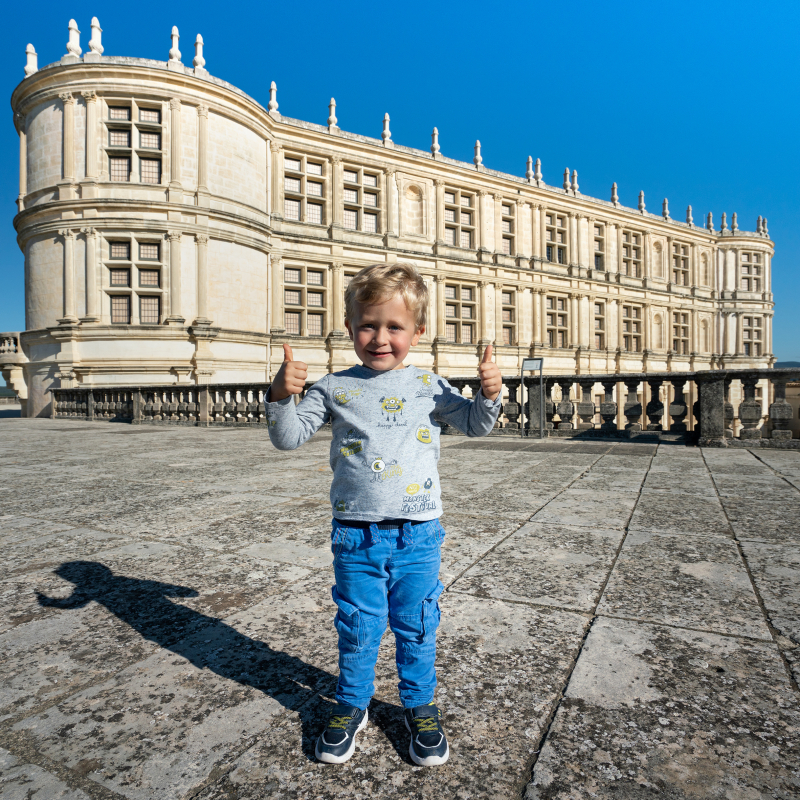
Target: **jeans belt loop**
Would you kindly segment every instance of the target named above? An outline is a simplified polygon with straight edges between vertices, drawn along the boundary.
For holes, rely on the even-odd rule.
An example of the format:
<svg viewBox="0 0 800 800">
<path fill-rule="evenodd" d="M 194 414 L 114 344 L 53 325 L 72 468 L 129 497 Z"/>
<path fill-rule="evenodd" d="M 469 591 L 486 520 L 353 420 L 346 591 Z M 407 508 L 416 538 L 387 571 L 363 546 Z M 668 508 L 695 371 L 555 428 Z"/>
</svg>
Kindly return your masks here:
<svg viewBox="0 0 800 800">
<path fill-rule="evenodd" d="M 374 523 L 369 524 L 370 540 L 370 545 L 375 545 L 379 543 L 380 537 L 377 525 Z"/>
<path fill-rule="evenodd" d="M 411 521 L 406 521 L 402 527 L 402 541 L 405 546 L 413 546 L 412 525 Z"/>
</svg>

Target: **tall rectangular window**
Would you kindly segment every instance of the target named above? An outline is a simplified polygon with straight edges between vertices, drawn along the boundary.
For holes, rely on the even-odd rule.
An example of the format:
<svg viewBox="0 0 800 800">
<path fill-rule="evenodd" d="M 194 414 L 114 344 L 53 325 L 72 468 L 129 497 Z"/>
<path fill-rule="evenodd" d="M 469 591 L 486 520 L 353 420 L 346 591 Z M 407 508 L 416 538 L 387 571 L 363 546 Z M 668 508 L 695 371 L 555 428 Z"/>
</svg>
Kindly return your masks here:
<svg viewBox="0 0 800 800">
<path fill-rule="evenodd" d="M 133 318 L 133 310 L 137 311 L 136 324 L 161 324 L 161 277 L 163 265 L 161 263 L 161 244 L 157 241 L 140 240 L 132 235 L 127 241 L 108 241 L 108 249 L 100 248 L 104 263 L 107 269 L 107 280 L 103 280 L 103 288 L 110 300 L 111 322 L 130 324 Z M 121 287 L 130 287 L 131 293 L 125 295 L 115 294 Z"/>
<path fill-rule="evenodd" d="M 675 353 L 684 354 L 689 354 L 689 314 L 685 312 L 673 312 L 672 348 Z"/>
<path fill-rule="evenodd" d="M 111 181 L 116 182 L 129 182 L 130 178 L 130 158 L 124 157 L 109 157 L 109 172 Z"/>
<path fill-rule="evenodd" d="M 632 352 L 641 352 L 642 320 L 642 310 L 640 306 L 622 305 L 622 346 L 625 351 Z"/>
<path fill-rule="evenodd" d="M 502 234 L 500 252 L 506 255 L 515 255 L 515 234 L 516 230 L 515 209 L 515 204 L 502 202 L 501 205 L 501 228 Z"/>
<path fill-rule="evenodd" d="M 675 285 L 684 286 L 689 286 L 689 246 L 675 241 L 672 246 L 672 281 Z"/>
<path fill-rule="evenodd" d="M 503 289 L 501 293 L 502 335 L 502 340 L 504 345 L 513 345 L 517 343 L 516 328 L 516 306 L 515 301 L 516 293 L 512 290 Z"/>
<path fill-rule="evenodd" d="M 741 267 L 740 290 L 747 292 L 761 292 L 763 289 L 763 269 L 762 254 L 757 252 L 742 252 L 740 258 Z"/>
<path fill-rule="evenodd" d="M 444 196 L 445 243 L 451 246 L 466 249 L 474 249 L 475 243 L 476 210 L 477 196 L 454 188 L 446 188 Z"/>
<path fill-rule="evenodd" d="M 554 263 L 563 264 L 569 263 L 568 250 L 568 240 L 567 219 L 564 214 L 553 212 L 546 212 L 545 217 L 545 224 L 546 254 L 547 260 Z"/>
<path fill-rule="evenodd" d="M 325 273 L 322 269 L 302 266 L 302 267 L 284 267 L 284 288 L 285 328 L 287 332 L 297 335 L 318 336 L 324 335 L 325 329 L 326 288 Z"/>
<path fill-rule="evenodd" d="M 157 296 L 140 296 L 140 320 L 141 324 L 160 324 L 160 310 L 161 298 Z"/>
<path fill-rule="evenodd" d="M 594 347 L 597 349 L 605 349 L 606 345 L 606 304 L 603 302 L 594 302 Z"/>
<path fill-rule="evenodd" d="M 546 299 L 546 323 L 548 338 L 548 343 L 550 347 L 564 348 L 569 346 L 569 337 L 568 298 L 549 296 Z"/>
<path fill-rule="evenodd" d="M 762 356 L 763 336 L 763 322 L 761 317 L 742 316 L 743 355 L 758 357 Z"/>
<path fill-rule="evenodd" d="M 141 182 L 149 184 L 159 184 L 161 181 L 161 159 L 140 158 L 141 178 Z"/>
<path fill-rule="evenodd" d="M 475 326 L 477 318 L 476 293 L 478 287 L 459 283 L 447 283 L 445 287 L 445 302 L 446 334 L 449 342 L 469 344 L 475 342 Z"/>
<path fill-rule="evenodd" d="M 381 204 L 378 174 L 361 167 L 350 166 L 343 169 L 344 185 L 343 194 L 344 206 L 343 223 L 345 228 L 352 230 L 358 230 L 371 233 L 379 233 L 379 220 Z"/>
<path fill-rule="evenodd" d="M 622 230 L 622 274 L 631 277 L 642 277 L 642 236 L 640 233 L 628 230 Z"/>
<path fill-rule="evenodd" d="M 286 156 L 284 160 L 284 219 L 300 221 L 310 224 L 321 225 L 326 223 L 326 186 L 328 177 L 325 173 L 323 162 L 313 156 L 299 155 L 293 156 Z"/>
<path fill-rule="evenodd" d="M 600 270 L 604 270 L 605 246 L 605 227 L 597 224 L 591 223 L 593 230 L 594 258 L 594 268 Z"/>
<path fill-rule="evenodd" d="M 110 297 L 111 303 L 111 320 L 112 324 L 130 324 L 130 297 L 126 295 L 113 295 Z"/>
</svg>

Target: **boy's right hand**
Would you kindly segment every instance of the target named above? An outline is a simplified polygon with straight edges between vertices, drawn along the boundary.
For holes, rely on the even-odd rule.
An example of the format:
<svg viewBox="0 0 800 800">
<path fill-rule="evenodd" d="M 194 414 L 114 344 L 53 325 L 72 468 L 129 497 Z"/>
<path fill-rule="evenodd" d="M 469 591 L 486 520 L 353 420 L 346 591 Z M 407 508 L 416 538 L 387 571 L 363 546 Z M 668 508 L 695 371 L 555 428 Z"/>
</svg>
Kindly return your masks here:
<svg viewBox="0 0 800 800">
<path fill-rule="evenodd" d="M 300 361 L 294 361 L 291 346 L 287 343 L 283 343 L 284 360 L 270 387 L 269 402 L 276 402 L 292 395 L 301 394 L 307 379 L 307 365 Z"/>
</svg>

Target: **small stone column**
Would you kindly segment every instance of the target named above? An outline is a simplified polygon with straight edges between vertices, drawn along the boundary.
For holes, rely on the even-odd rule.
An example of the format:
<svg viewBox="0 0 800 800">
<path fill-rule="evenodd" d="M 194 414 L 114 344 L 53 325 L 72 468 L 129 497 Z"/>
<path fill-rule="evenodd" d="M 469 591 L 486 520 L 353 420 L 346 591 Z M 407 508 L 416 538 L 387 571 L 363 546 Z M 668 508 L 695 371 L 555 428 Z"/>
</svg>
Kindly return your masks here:
<svg viewBox="0 0 800 800">
<path fill-rule="evenodd" d="M 594 428 L 594 420 L 595 408 L 592 396 L 592 391 L 594 384 L 594 380 L 588 379 L 578 381 L 581 391 L 581 400 L 576 404 L 579 421 L 577 426 L 578 430 L 589 430 Z"/>
<path fill-rule="evenodd" d="M 284 160 L 283 147 L 281 144 L 273 142 L 272 147 L 273 161 L 272 176 L 273 180 L 272 187 L 272 206 L 270 212 L 273 219 L 282 220 L 284 212 Z"/>
<path fill-rule="evenodd" d="M 269 332 L 274 335 L 281 335 L 285 333 L 283 310 L 283 270 L 282 259 L 279 257 L 271 256 L 272 280 L 271 294 L 272 324 Z"/>
<path fill-rule="evenodd" d="M 540 327 L 540 341 L 543 345 L 548 343 L 547 326 L 547 299 L 545 290 L 541 290 L 539 294 L 540 314 L 539 313 Z"/>
<path fill-rule="evenodd" d="M 793 416 L 793 409 L 786 399 L 786 387 L 787 379 L 784 377 L 771 378 L 774 389 L 774 399 L 769 408 L 769 417 L 772 424 L 771 438 L 778 440 L 790 440 L 792 437 L 792 432 L 790 428 L 790 421 Z"/>
<path fill-rule="evenodd" d="M 741 378 L 743 389 L 744 398 L 739 407 L 739 419 L 742 426 L 739 436 L 742 440 L 762 439 L 762 432 L 758 425 L 762 418 L 762 402 L 754 396 L 758 379 L 757 375 L 749 375 Z"/>
<path fill-rule="evenodd" d="M 664 405 L 660 398 L 660 389 L 663 383 L 663 379 L 648 379 L 647 382 L 649 384 L 651 397 L 646 407 L 646 414 L 649 420 L 647 427 L 648 431 L 663 431 L 663 423 Z"/>
<path fill-rule="evenodd" d="M 169 244 L 170 271 L 170 314 L 166 321 L 169 325 L 184 325 L 185 319 L 181 313 L 181 233 L 177 231 L 167 233 Z"/>
<path fill-rule="evenodd" d="M 26 117 L 20 113 L 16 113 L 14 119 L 15 126 L 18 132 L 20 140 L 19 149 L 19 193 L 17 201 L 18 211 L 20 212 L 24 210 L 24 200 L 27 193 L 27 146 Z"/>
<path fill-rule="evenodd" d="M 85 100 L 86 106 L 86 183 L 91 186 L 95 186 L 98 177 L 97 160 L 98 145 L 97 140 L 97 98 L 95 90 L 85 90 L 80 93 Z"/>
<path fill-rule="evenodd" d="M 342 262 L 334 262 L 331 269 L 332 281 L 332 334 L 337 334 L 344 335 L 345 331 L 344 316 L 344 303 L 343 266 Z"/>
<path fill-rule="evenodd" d="M 573 425 L 572 420 L 574 413 L 574 405 L 570 399 L 570 393 L 573 381 L 570 377 L 565 379 L 557 379 L 556 382 L 561 388 L 562 396 L 561 400 L 558 404 L 556 410 L 560 418 L 558 425 L 558 430 L 573 430 Z"/>
<path fill-rule="evenodd" d="M 85 236 L 86 250 L 85 258 L 86 278 L 86 316 L 80 320 L 84 323 L 95 323 L 100 321 L 98 306 L 99 296 L 97 278 L 97 240 L 98 232 L 94 227 L 82 228 L 82 232 Z"/>
<path fill-rule="evenodd" d="M 687 381 L 684 379 L 672 379 L 673 393 L 673 397 L 672 401 L 669 405 L 668 411 L 671 419 L 671 423 L 669 429 L 670 433 L 685 433 L 687 430 L 685 419 L 688 413 L 688 406 L 685 395 L 685 386 Z"/>
<path fill-rule="evenodd" d="M 75 311 L 75 286 L 74 263 L 74 249 L 75 231 L 68 229 L 61 229 L 58 234 L 64 238 L 63 301 L 63 317 L 57 321 L 62 325 L 69 325 L 79 323 Z"/>
<path fill-rule="evenodd" d="M 625 429 L 630 432 L 637 432 L 643 430 L 640 421 L 642 414 L 642 407 L 639 401 L 637 391 L 640 382 L 638 378 L 624 381 L 627 391 L 626 401 L 624 405 L 624 415 L 628 421 L 625 425 Z"/>
<path fill-rule="evenodd" d="M 207 262 L 209 237 L 204 234 L 199 234 L 195 236 L 197 248 L 197 317 L 194 323 L 196 325 L 211 325 L 211 320 L 209 319 L 208 304 L 208 277 Z"/>
<path fill-rule="evenodd" d="M 181 101 L 177 98 L 172 98 L 169 103 L 170 111 L 170 178 L 168 194 L 169 202 L 181 203 L 183 199 L 181 176 Z"/>
<path fill-rule="evenodd" d="M 600 413 L 603 420 L 601 426 L 601 430 L 606 431 L 613 431 L 617 430 L 617 404 L 614 400 L 614 389 L 615 385 L 614 381 L 604 380 L 602 384 L 604 391 L 604 396 L 603 401 L 600 406 Z"/>
<path fill-rule="evenodd" d="M 75 195 L 74 183 L 75 179 L 74 156 L 74 109 L 75 99 L 72 93 L 66 92 L 58 95 L 63 105 L 63 118 L 62 141 L 63 154 L 62 179 L 59 183 L 59 199 L 73 199 Z"/>
<path fill-rule="evenodd" d="M 743 330 L 742 319 L 745 312 L 738 311 L 733 315 L 733 320 L 735 327 L 735 342 L 736 340 L 735 353 L 738 355 L 742 355 L 744 351 L 743 348 Z"/>
<path fill-rule="evenodd" d="M 545 206 L 541 205 L 539 214 L 539 229 L 540 233 L 539 238 L 539 255 L 542 260 L 546 260 L 546 249 L 547 245 L 546 234 L 546 221 L 547 215 Z"/>
<path fill-rule="evenodd" d="M 484 229 L 486 223 L 485 202 L 485 198 L 489 196 L 488 192 L 484 190 L 480 190 L 477 195 L 475 232 L 476 236 L 475 248 L 480 258 L 480 253 L 485 249 L 484 244 L 486 240 Z"/>
<path fill-rule="evenodd" d="M 436 244 L 441 245 L 445 245 L 445 231 L 444 208 L 444 197 L 445 181 L 437 178 L 434 182 L 435 186 L 436 236 Z"/>
<path fill-rule="evenodd" d="M 208 155 L 208 107 L 200 104 L 197 108 L 198 122 L 198 145 L 197 168 L 197 206 L 206 208 L 210 206 L 210 194 L 207 183 Z"/>
</svg>

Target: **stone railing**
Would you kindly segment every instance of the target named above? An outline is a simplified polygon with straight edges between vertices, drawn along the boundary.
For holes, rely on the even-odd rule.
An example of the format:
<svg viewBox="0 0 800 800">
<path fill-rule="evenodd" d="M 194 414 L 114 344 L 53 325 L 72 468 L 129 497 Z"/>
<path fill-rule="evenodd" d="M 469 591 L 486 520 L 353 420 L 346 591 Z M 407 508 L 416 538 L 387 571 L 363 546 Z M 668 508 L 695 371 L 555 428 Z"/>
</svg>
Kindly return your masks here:
<svg viewBox="0 0 800 800">
<path fill-rule="evenodd" d="M 544 436 L 622 438 L 676 436 L 694 439 L 707 446 L 763 446 L 800 447 L 800 440 L 791 440 L 792 406 L 785 400 L 786 383 L 800 379 L 800 370 L 787 369 L 723 370 L 696 372 L 544 376 Z M 205 386 L 89 387 L 53 390 L 52 417 L 118 421 L 138 424 L 265 427 L 266 421 L 263 402 L 269 383 L 247 384 L 216 384 Z M 508 395 L 498 426 L 497 434 L 539 436 L 540 398 L 538 378 L 526 377 L 522 387 L 520 377 L 503 377 Z M 478 377 L 448 379 L 466 396 L 474 396 L 481 386 Z M 765 416 L 763 399 L 757 397 L 757 386 L 767 380 L 773 396 Z M 596 404 L 593 399 L 598 386 L 602 390 L 603 400 Z M 524 428 L 520 431 L 521 403 L 525 403 Z M 734 410 L 731 394 L 743 397 Z M 689 388 L 696 401 L 690 405 Z M 740 391 L 732 394 L 732 385 Z"/>
<path fill-rule="evenodd" d="M 19 356 L 22 351 L 19 342 L 20 332 L 0 332 L 0 363 L 17 363 Z"/>
</svg>

